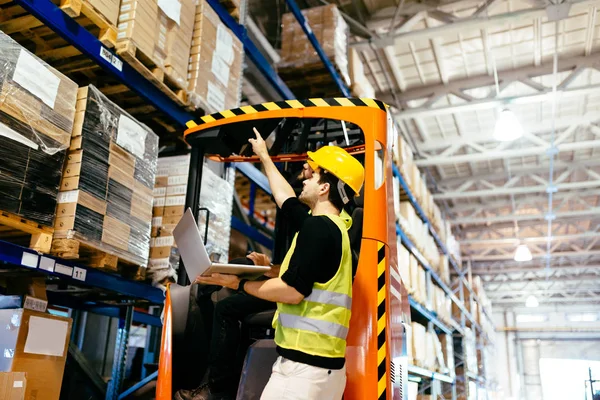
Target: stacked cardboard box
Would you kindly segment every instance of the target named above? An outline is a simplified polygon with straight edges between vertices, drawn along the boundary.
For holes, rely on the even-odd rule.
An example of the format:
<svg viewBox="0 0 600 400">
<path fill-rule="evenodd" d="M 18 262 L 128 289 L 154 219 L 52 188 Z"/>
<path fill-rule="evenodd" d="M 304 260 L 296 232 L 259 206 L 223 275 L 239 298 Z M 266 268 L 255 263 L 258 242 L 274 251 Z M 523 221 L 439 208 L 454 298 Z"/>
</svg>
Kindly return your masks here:
<svg viewBox="0 0 600 400">
<path fill-rule="evenodd" d="M 193 0 L 122 0 L 119 13 L 117 42 L 125 44 L 130 43 L 146 58 L 159 67 L 164 68 L 165 72 L 183 88 L 186 88 L 187 64 L 190 52 L 191 41 L 194 22 L 194 14 L 195 4 Z"/>
<path fill-rule="evenodd" d="M 375 90 L 367 78 L 364 71 L 364 66 L 360 58 L 358 50 L 351 48 L 349 50 L 349 74 L 351 83 L 350 88 L 353 96 L 363 98 L 375 98 Z"/>
<path fill-rule="evenodd" d="M 439 319 L 447 323 L 451 321 L 452 315 L 451 305 L 452 303 L 449 297 L 447 297 L 444 291 L 436 285 L 432 285 L 432 309 L 436 312 Z"/>
<path fill-rule="evenodd" d="M 433 268 L 439 264 L 440 254 L 436 244 L 433 238 L 430 234 L 427 226 L 420 218 L 417 214 L 413 206 L 410 202 L 400 202 L 400 214 L 398 217 L 401 228 L 413 242 L 413 243 L 419 250 Z"/>
<path fill-rule="evenodd" d="M 94 85 L 79 89 L 76 122 L 60 188 L 58 214 L 55 225 L 55 238 L 76 239 L 102 251 L 119 256 L 119 258 L 141 266 L 146 266 L 149 248 L 152 212 L 152 189 L 154 182 L 158 149 L 158 137 L 150 130 L 109 100 Z M 53 244 L 53 251 L 60 252 Z"/>
<path fill-rule="evenodd" d="M 331 4 L 319 7 L 314 7 L 301 11 L 325 53 L 332 62 L 348 85 L 350 85 L 348 62 L 348 41 L 349 31 L 346 23 L 335 5 Z M 291 13 L 285 13 L 282 19 L 282 31 L 281 68 L 301 69 L 321 62 L 314 48 L 303 31 L 295 16 Z"/>
<path fill-rule="evenodd" d="M 105 17 L 108 22 L 115 26 L 117 25 L 119 13 L 120 0 L 83 0 L 88 3 Z"/>
<path fill-rule="evenodd" d="M 154 284 L 159 284 L 170 278 L 174 278 L 179 265 L 179 255 L 173 237 L 173 230 L 183 215 L 184 211 L 189 170 L 190 155 L 159 158 L 156 178 L 153 192 L 154 200 L 152 227 L 152 236 L 148 275 Z"/>
<path fill-rule="evenodd" d="M 185 210 L 185 206 L 190 159 L 189 155 L 160 158 L 158 162 L 158 172 L 153 193 L 154 197 L 152 236 L 149 269 L 149 273 L 154 284 L 162 284 L 166 279 L 173 278 L 179 266 L 179 256 L 173 236 L 173 230 L 181 218 Z M 214 261 L 227 262 L 229 250 L 231 216 L 233 201 L 233 183 L 234 169 L 226 169 L 225 178 L 221 178 L 209 168 L 209 164 L 205 164 L 203 168 L 201 186 L 199 220 L 198 225 L 203 238 L 205 233 L 207 210 L 209 214 L 208 223 L 208 237 L 206 243 L 206 250 Z"/>
<path fill-rule="evenodd" d="M 412 350 L 413 360 L 416 365 L 425 368 L 426 361 L 427 355 L 427 342 L 426 338 L 427 336 L 427 332 L 426 327 L 416 322 L 411 322 L 412 332 Z"/>
<path fill-rule="evenodd" d="M 444 255 L 441 255 L 439 261 L 436 271 L 444 283 L 445 283 L 449 285 L 450 283 L 450 267 L 448 257 Z"/>
<path fill-rule="evenodd" d="M 0 210 L 10 212 L 39 223 L 50 226 L 54 223 L 57 196 L 66 149 L 69 145 L 74 118 L 77 93 L 77 85 L 23 48 L 4 33 L 0 32 L 0 133 L 2 144 L 0 148 Z"/>
<path fill-rule="evenodd" d="M 50 400 L 55 400 L 59 399 L 69 343 L 72 319 L 24 309 L 6 309 L 0 311 L 0 323 L 3 328 L 0 332 L 0 352 L 4 356 L 0 358 L 0 372 L 20 372 L 26 374 L 25 399 Z"/>
<path fill-rule="evenodd" d="M 188 88 L 190 101 L 197 107 L 209 112 L 221 111 L 238 107 L 240 98 L 243 55 L 243 45 L 221 21 L 216 13 L 205 0 L 199 0 L 196 8 L 194 30 L 188 69 Z"/>
<path fill-rule="evenodd" d="M 462 340 L 463 351 L 465 355 L 465 364 L 466 370 L 475 374 L 478 374 L 478 366 L 476 339 L 475 335 L 470 328 L 465 328 L 465 333 Z"/>
</svg>

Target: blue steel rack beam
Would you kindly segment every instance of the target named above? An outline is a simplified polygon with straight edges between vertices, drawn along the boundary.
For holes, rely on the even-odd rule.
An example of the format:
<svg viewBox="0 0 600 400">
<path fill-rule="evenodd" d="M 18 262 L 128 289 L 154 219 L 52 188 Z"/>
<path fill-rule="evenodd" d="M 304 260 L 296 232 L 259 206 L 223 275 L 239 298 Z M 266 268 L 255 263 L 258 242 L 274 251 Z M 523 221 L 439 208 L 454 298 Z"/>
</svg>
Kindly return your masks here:
<svg viewBox="0 0 600 400">
<path fill-rule="evenodd" d="M 246 54 L 277 92 L 281 95 L 282 99 L 287 100 L 295 99 L 295 96 L 277 74 L 268 61 L 262 54 L 248 36 L 246 29 L 243 25 L 237 23 L 224 7 L 220 4 L 218 0 L 206 0 L 209 4 L 218 15 L 223 22 L 237 37 L 242 43 Z"/>
<path fill-rule="evenodd" d="M 285 0 L 290 10 L 294 15 L 323 63 L 327 70 L 342 93 L 344 97 L 350 97 L 351 95 L 350 90 L 335 69 L 335 68 L 325 53 L 304 16 L 294 0 Z"/>
<path fill-rule="evenodd" d="M 409 303 L 411 308 L 416 311 L 420 314 L 425 318 L 430 321 L 440 329 L 446 333 L 452 336 L 452 330 L 445 324 L 439 320 L 435 314 L 419 303 L 409 294 Z"/>
<path fill-rule="evenodd" d="M 105 273 L 96 269 L 58 258 L 47 255 L 41 255 L 34 250 L 0 240 L 0 261 L 8 264 L 4 266 L 13 266 L 25 268 L 63 279 L 73 284 L 85 285 L 123 294 L 132 298 L 143 299 L 155 304 L 161 304 L 165 301 L 163 292 L 159 289 L 143 283 L 132 281 L 116 275 Z"/>
<path fill-rule="evenodd" d="M 188 121 L 195 117 L 180 107 L 155 86 L 101 43 L 98 39 L 73 19 L 69 17 L 57 6 L 49 0 L 14 0 L 21 6 L 72 45 L 126 85 L 155 107 L 169 116 L 182 126 Z"/>
<path fill-rule="evenodd" d="M 439 249 L 441 250 L 442 254 L 448 257 L 449 262 L 457 273 L 471 295 L 477 302 L 481 306 L 484 313 L 490 322 L 493 321 L 486 308 L 482 307 L 478 297 L 466 280 L 457 264 L 453 258 L 449 256 L 449 252 L 430 222 L 422 208 L 415 197 L 412 193 L 402 175 L 394 164 L 392 164 L 393 173 L 394 177 L 398 178 L 400 185 L 407 195 L 409 201 L 412 205 L 420 218 L 427 227 L 429 232 L 434 239 Z"/>
</svg>

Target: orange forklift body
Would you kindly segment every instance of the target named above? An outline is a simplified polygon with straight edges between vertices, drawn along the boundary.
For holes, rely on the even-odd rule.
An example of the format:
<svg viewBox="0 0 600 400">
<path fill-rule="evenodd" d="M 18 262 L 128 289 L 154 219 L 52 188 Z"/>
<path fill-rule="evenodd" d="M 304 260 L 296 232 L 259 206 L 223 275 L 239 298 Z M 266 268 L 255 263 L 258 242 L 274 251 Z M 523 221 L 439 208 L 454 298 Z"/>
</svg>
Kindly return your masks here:
<svg viewBox="0 0 600 400">
<path fill-rule="evenodd" d="M 204 116 L 199 123 L 189 121 L 185 136 L 187 140 L 205 130 L 227 124 L 271 118 L 320 118 L 350 122 L 360 127 L 364 135 L 364 147 L 355 148 L 354 152 L 364 152 L 365 168 L 363 226 L 359 262 L 353 285 L 352 314 L 347 342 L 346 362 L 347 380 L 344 400 L 402 399 L 405 391 L 407 366 L 404 322 L 410 322 L 407 293 L 401 281 L 397 261 L 396 235 L 393 199 L 392 152 L 394 129 L 386 107 L 383 103 L 370 99 L 335 98 L 331 99 L 311 99 L 303 101 L 292 100 L 245 107 Z M 157 400 L 168 400 L 172 399 L 170 368 L 171 357 L 170 340 L 169 297 L 167 296 L 157 390 Z M 279 160 L 298 161 L 306 159 L 306 155 L 290 155 L 289 157 L 279 156 Z M 238 158 L 234 161 L 256 161 L 256 158 Z M 217 157 L 210 157 L 224 161 L 231 160 Z"/>
</svg>

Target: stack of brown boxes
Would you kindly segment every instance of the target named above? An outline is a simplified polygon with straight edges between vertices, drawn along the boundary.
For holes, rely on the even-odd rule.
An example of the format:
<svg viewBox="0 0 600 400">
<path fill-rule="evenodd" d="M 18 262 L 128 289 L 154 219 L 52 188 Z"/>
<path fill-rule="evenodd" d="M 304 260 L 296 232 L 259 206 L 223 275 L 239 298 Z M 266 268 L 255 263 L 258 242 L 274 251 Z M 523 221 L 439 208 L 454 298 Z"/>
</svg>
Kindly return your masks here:
<svg viewBox="0 0 600 400">
<path fill-rule="evenodd" d="M 88 3 L 95 9 L 99 12 L 106 18 L 108 22 L 115 26 L 116 26 L 118 21 L 119 13 L 120 0 L 83 0 Z"/>
<path fill-rule="evenodd" d="M 348 70 L 348 27 L 336 6 L 331 4 L 323 6 L 310 8 L 302 11 L 311 29 L 325 53 L 349 86 L 350 80 Z M 289 68 L 300 69 L 320 63 L 320 59 L 296 18 L 292 13 L 285 13 L 282 19 L 282 31 L 281 68 Z"/>
<path fill-rule="evenodd" d="M 0 209 L 48 226 L 52 226 L 55 218 L 56 202 L 66 150 L 69 145 L 74 118 L 77 93 L 77 85 L 23 48 L 4 33 L 0 32 L 0 58 L 2 66 L 0 70 L 0 139 L 2 143 L 0 147 Z"/>
<path fill-rule="evenodd" d="M 0 323 L 3 328 L 0 332 L 0 359 L 0 372 L 20 372 L 26 374 L 26 381 L 12 377 L 13 384 L 22 385 L 25 389 L 24 399 L 51 400 L 58 400 L 60 395 L 72 324 L 72 319 L 26 309 L 1 309 L 0 314 Z"/>
<path fill-rule="evenodd" d="M 147 276 L 152 279 L 154 284 L 158 284 L 169 278 L 175 277 L 179 262 L 179 255 L 173 237 L 173 230 L 183 215 L 186 197 L 189 169 L 190 155 L 159 158 L 156 178 L 153 193 L 154 201 L 152 225 L 152 234 L 149 267 Z"/>
<path fill-rule="evenodd" d="M 194 21 L 194 12 L 195 6 L 193 0 L 173 0 L 169 1 L 157 0 L 122 0 L 119 15 L 119 19 L 117 41 L 123 45 L 130 43 L 146 58 L 150 60 L 159 67 L 163 68 L 167 74 L 184 89 L 186 84 L 187 68 Z"/>
<path fill-rule="evenodd" d="M 140 266 L 146 266 L 149 248 L 152 212 L 152 188 L 154 183 L 158 150 L 158 137 L 151 131 L 109 100 L 95 87 L 90 86 L 79 89 L 76 122 L 61 185 L 55 230 L 55 238 L 75 239 L 90 246 Z M 52 252 L 61 253 L 59 242 L 55 239 Z"/>
<path fill-rule="evenodd" d="M 375 98 L 375 91 L 365 74 L 364 66 L 360 58 L 358 50 L 351 48 L 349 50 L 349 64 L 350 88 L 353 96 L 361 98 Z"/>
<path fill-rule="evenodd" d="M 190 101 L 198 108 L 203 109 L 209 113 L 238 107 L 240 95 L 243 54 L 243 45 L 221 21 L 216 13 L 205 0 L 199 0 L 196 8 L 194 29 L 188 73 L 188 88 Z"/>
</svg>

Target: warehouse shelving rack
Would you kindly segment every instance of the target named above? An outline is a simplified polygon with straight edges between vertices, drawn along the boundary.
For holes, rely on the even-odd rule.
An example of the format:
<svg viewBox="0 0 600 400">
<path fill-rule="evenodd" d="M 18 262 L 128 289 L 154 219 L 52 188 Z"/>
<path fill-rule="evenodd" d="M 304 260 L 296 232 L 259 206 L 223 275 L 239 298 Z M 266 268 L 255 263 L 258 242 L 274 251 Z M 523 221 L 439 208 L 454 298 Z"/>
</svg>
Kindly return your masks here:
<svg viewBox="0 0 600 400">
<path fill-rule="evenodd" d="M 160 327 L 160 320 L 156 316 L 134 311 L 133 302 L 141 300 L 154 304 L 162 304 L 164 295 L 161 290 L 142 283 L 129 281 L 117 276 L 101 272 L 89 267 L 54 257 L 41 255 L 29 249 L 0 240 L 0 259 L 6 268 L 19 267 L 30 272 L 55 277 L 70 284 L 96 288 L 111 293 L 119 293 L 120 304 L 74 304 L 79 308 L 119 318 L 118 342 L 115 351 L 115 361 L 111 383 L 107 393 L 107 399 L 121 398 L 120 392 L 129 330 L 132 321 Z M 150 104 L 166 114 L 181 127 L 198 116 L 180 107 L 140 74 L 103 45 L 100 41 L 63 12 L 49 0 L 13 0 L 100 66 L 111 73 Z M 428 321 L 429 327 L 445 334 L 463 334 L 467 319 L 477 329 L 481 330 L 464 306 L 463 287 L 467 289 L 472 300 L 480 301 L 466 280 L 466 272 L 449 256 L 449 260 L 458 277 L 453 290 L 445 284 L 398 226 L 397 233 L 402 243 L 427 271 L 428 286 L 435 282 L 462 311 L 460 324 L 455 321 L 449 326 L 437 318 L 436 314 L 410 296 L 409 301 L 412 311 Z M 249 38 L 243 25 L 237 23 L 216 0 L 207 0 L 222 20 L 243 43 L 246 56 L 257 66 L 267 81 L 283 99 L 293 99 L 294 95 L 278 76 L 269 63 Z M 290 9 L 297 18 L 342 93 L 348 95 L 349 91 L 320 47 L 310 28 L 293 0 L 286 0 Z M 441 374 L 411 365 L 408 370 L 409 374 L 431 381 L 432 392 L 440 394 L 439 383 L 450 384 L 454 390 L 452 398 L 456 398 L 456 376 Z M 448 255 L 448 251 L 429 221 L 398 170 L 394 167 L 394 174 L 399 180 L 412 205 L 428 228 L 442 254 Z M 258 169 L 247 163 L 233 165 L 255 185 L 270 194 L 267 179 Z M 249 237 L 267 246 L 273 244 L 264 235 L 240 220 L 232 218 L 232 226 Z M 483 378 L 466 373 L 464 378 L 482 382 Z M 484 308 L 483 313 L 491 320 L 489 313 Z M 196 172 L 195 177 L 197 181 L 201 174 Z"/>
</svg>

